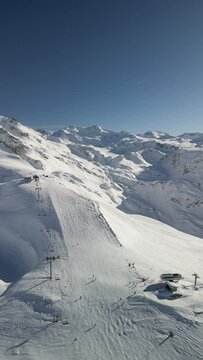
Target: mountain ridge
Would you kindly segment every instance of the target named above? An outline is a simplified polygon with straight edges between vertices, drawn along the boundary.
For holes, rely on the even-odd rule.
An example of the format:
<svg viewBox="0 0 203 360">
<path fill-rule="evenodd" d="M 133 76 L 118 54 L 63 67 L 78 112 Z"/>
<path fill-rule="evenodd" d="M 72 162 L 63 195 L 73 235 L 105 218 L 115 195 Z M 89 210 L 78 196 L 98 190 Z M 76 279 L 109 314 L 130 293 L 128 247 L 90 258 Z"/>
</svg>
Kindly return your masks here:
<svg viewBox="0 0 203 360">
<path fill-rule="evenodd" d="M 202 174 L 203 166 L 202 147 L 188 140 L 151 138 L 136 136 L 124 132 L 118 133 L 105 132 L 97 127 L 80 131 L 75 127 L 50 135 L 44 135 L 13 120 L 0 118 L 0 227 L 1 231 L 0 242 L 0 351 L 2 360 L 7 360 L 14 355 L 26 360 L 59 360 L 67 358 L 71 360 L 110 360 L 135 359 L 167 360 L 171 358 L 178 360 L 202 360 L 202 339 L 203 329 L 202 306 L 203 243 L 202 236 Z M 170 292 L 159 276 L 164 273 L 180 273 L 183 277 L 177 285 L 178 289 L 175 293 Z M 194 271 L 201 276 L 194 289 Z"/>
<path fill-rule="evenodd" d="M 139 214 L 155 218 L 175 227 L 180 230 L 202 237 L 202 232 L 196 218 L 202 219 L 203 209 L 201 200 L 203 188 L 202 184 L 203 168 L 203 148 L 199 141 L 201 134 L 190 134 L 190 140 L 187 135 L 183 141 L 183 136 L 173 137 L 166 137 L 162 131 L 163 138 L 157 137 L 143 137 L 125 132 L 116 132 L 103 129 L 99 126 L 84 127 L 68 126 L 63 130 L 44 135 L 15 121 L 0 117 L 0 142 L 25 161 L 36 169 L 53 173 L 57 173 L 57 169 L 53 169 L 53 162 L 59 167 L 70 162 L 76 165 L 78 173 L 83 176 L 83 172 L 92 175 L 98 183 L 96 191 L 91 191 L 93 198 L 105 196 L 120 209 L 128 213 Z M 77 179 L 78 184 L 83 187 L 85 194 L 89 187 L 88 182 L 79 181 L 80 176 L 71 174 L 71 178 Z M 159 193 L 165 197 L 165 206 L 155 200 Z M 99 173 L 103 174 L 104 184 L 99 180 Z M 67 179 L 68 166 L 63 178 Z M 199 139 L 196 145 L 195 138 Z"/>
</svg>

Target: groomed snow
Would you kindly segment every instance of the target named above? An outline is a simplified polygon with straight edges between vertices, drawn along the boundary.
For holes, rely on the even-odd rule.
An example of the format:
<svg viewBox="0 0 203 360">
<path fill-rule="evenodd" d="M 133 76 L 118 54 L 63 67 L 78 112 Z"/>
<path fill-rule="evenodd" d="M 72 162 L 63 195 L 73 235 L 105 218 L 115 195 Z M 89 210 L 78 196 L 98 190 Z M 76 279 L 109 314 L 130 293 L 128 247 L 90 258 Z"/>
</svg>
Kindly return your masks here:
<svg viewBox="0 0 203 360">
<path fill-rule="evenodd" d="M 16 354 L 20 359 L 33 360 L 41 358 L 47 360 L 63 359 L 78 360 L 152 359 L 164 360 L 173 359 L 203 359 L 202 341 L 203 335 L 203 309 L 202 305 L 203 287 L 202 279 L 203 273 L 203 239 L 182 232 L 156 219 L 131 212 L 123 211 L 122 207 L 127 199 L 125 192 L 132 199 L 140 202 L 137 213 L 141 209 L 144 194 L 147 206 L 154 201 L 152 190 L 161 184 L 143 191 L 140 198 L 136 197 L 133 192 L 137 179 L 133 182 L 132 171 L 121 166 L 129 166 L 128 159 L 122 157 L 117 164 L 121 164 L 118 174 L 110 165 L 98 165 L 91 161 L 70 153 L 66 143 L 49 142 L 32 130 L 26 128 L 26 147 L 32 147 L 32 159 L 25 153 L 21 155 L 13 154 L 4 144 L 0 151 L 0 257 L 0 290 L 2 294 L 0 298 L 0 331 L 1 359 L 7 359 Z M 171 300 L 169 291 L 161 287 L 160 273 L 179 272 L 184 278 L 177 284 L 183 297 Z M 36 139 L 41 141 L 43 147 L 47 141 L 48 149 L 46 153 L 47 159 L 43 159 L 37 151 Z M 60 258 L 53 261 L 53 279 L 49 279 L 49 265 L 45 257 L 60 255 Z M 184 190 L 191 190 L 184 198 L 198 196 L 199 187 L 194 196 L 194 186 L 185 184 Z M 92 127 L 90 136 L 98 136 L 108 134 L 99 127 Z M 39 175 L 39 183 L 25 178 L 35 174 Z M 197 290 L 194 289 L 194 272 L 198 272 Z M 87 135 L 89 131 L 79 130 L 77 136 Z M 201 219 L 201 213 L 192 212 L 192 217 Z M 109 156 L 109 148 L 101 151 L 105 157 Z M 35 158 L 42 164 L 42 168 L 36 168 Z M 122 182 L 114 180 L 122 174 Z M 179 217 L 176 228 L 181 228 Z M 129 185 L 125 189 L 124 178 Z M 165 207 L 169 203 L 165 197 Z M 196 230 L 200 228 L 196 223 Z"/>
</svg>

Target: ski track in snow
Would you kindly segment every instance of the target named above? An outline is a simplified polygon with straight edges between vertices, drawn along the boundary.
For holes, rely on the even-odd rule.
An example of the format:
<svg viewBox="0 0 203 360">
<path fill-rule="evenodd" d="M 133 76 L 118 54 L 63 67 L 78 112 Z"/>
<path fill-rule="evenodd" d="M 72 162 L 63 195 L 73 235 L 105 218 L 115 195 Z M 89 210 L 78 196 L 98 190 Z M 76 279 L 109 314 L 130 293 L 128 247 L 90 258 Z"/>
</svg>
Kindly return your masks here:
<svg viewBox="0 0 203 360">
<path fill-rule="evenodd" d="M 34 310 L 34 314 L 38 313 L 38 327 L 34 329 L 29 317 L 27 327 L 24 323 L 25 319 L 17 315 L 18 331 L 14 328 L 13 333 L 19 340 L 7 347 L 4 355 L 19 352 L 21 358 L 35 359 L 38 355 L 45 359 L 64 358 L 67 351 L 70 359 L 83 358 L 81 359 L 94 358 L 94 353 L 98 354 L 98 359 L 123 359 L 123 354 L 127 354 L 125 358 L 129 359 L 133 356 L 138 359 L 145 358 L 168 359 L 169 353 L 175 358 L 188 359 L 195 350 L 196 359 L 201 359 L 201 347 L 192 334 L 193 330 L 197 331 L 198 326 L 177 313 L 173 314 L 170 307 L 161 305 L 135 293 L 127 287 L 123 286 L 132 276 L 127 267 L 124 254 L 119 254 L 122 249 L 115 240 L 115 236 L 101 216 L 97 206 L 91 201 L 78 196 L 68 189 L 58 190 L 56 185 L 49 182 L 46 189 L 42 188 L 39 202 L 34 198 L 40 215 L 47 214 L 41 218 L 45 228 L 52 228 L 51 236 L 49 236 L 51 250 L 57 255 L 62 255 L 62 259 L 53 262 L 54 273 L 59 274 L 61 280 L 44 280 L 35 287 L 37 294 L 26 292 L 20 296 L 20 304 L 16 303 L 14 308 L 29 306 Z M 50 320 L 55 312 L 69 321 L 69 325 L 53 324 Z M 162 345 L 158 345 L 167 337 L 168 329 L 175 329 L 178 340 L 169 339 Z M 43 300 L 42 292 L 49 293 L 50 305 Z M 50 323 L 45 326 L 39 315 L 48 316 Z M 17 290 L 13 290 L 15 298 L 14 302 L 18 299 Z M 167 350 L 165 354 L 159 346 L 165 346 Z M 33 272 L 40 277 L 40 269 Z M 184 346 L 179 346 L 180 336 Z M 38 333 L 44 340 L 39 342 Z M 30 335 L 26 337 L 28 327 Z M 136 290 L 139 285 L 139 275 Z M 28 358 L 25 352 L 30 353 Z M 113 257 L 118 257 L 115 262 Z M 114 254 L 112 258 L 109 254 Z"/>
<path fill-rule="evenodd" d="M 30 181 L 26 182 L 22 175 L 33 171 L 33 163 L 39 170 L 44 160 L 40 156 L 35 163 L 32 157 L 34 153 L 31 149 L 29 157 L 24 155 L 25 148 L 21 149 L 21 157 L 8 153 L 1 146 L 0 191 L 0 218 L 1 238 L 0 275 L 2 279 L 0 286 L 0 329 L 1 359 L 6 360 L 15 355 L 19 358 L 29 360 L 41 359 L 100 360 L 131 359 L 167 360 L 172 359 L 191 360 L 202 360 L 203 316 L 202 298 L 203 288 L 200 277 L 197 292 L 193 288 L 192 272 L 197 271 L 202 277 L 203 269 L 202 263 L 203 247 L 202 240 L 180 232 L 158 221 L 138 215 L 133 215 L 136 207 L 131 208 L 131 203 L 139 201 L 139 212 L 142 206 L 151 206 L 157 196 L 157 190 L 165 188 L 159 183 L 153 183 L 154 194 L 138 181 L 138 188 L 145 188 L 140 197 L 132 195 L 131 190 L 135 185 L 128 172 L 129 160 L 146 165 L 152 154 L 146 150 L 144 154 L 133 154 L 113 156 L 89 147 L 85 149 L 80 146 L 80 153 L 86 159 L 79 161 L 76 154 L 68 159 L 63 156 L 64 169 L 53 170 L 58 157 L 62 161 L 62 148 L 65 154 L 66 145 L 61 144 L 60 153 L 56 157 L 57 144 L 50 142 L 50 152 L 53 163 L 49 178 L 42 176 L 41 170 L 36 171 L 40 177 L 39 182 Z M 170 271 L 179 271 L 185 276 L 179 287 L 185 297 L 171 301 L 161 296 L 159 274 Z M 45 147 L 44 139 L 30 129 L 25 137 L 25 129 L 20 125 L 15 131 L 15 138 L 19 133 L 27 139 L 27 145 L 34 147 L 36 141 Z M 191 212 L 186 230 L 194 223 L 194 233 L 201 224 L 201 215 L 194 217 Z M 49 279 L 49 266 L 46 256 L 61 256 L 52 262 L 53 270 L 53 280 Z M 103 165 L 99 168 L 88 163 L 86 157 L 91 157 L 92 152 Z M 121 188 L 116 182 L 116 177 L 121 184 L 128 183 L 129 187 L 120 195 Z M 195 190 L 192 185 L 190 196 L 202 195 L 201 189 Z M 153 153 L 155 163 L 163 157 L 156 149 Z M 120 202 L 121 206 L 127 205 L 125 214 L 114 207 Z M 162 206 L 165 203 L 160 200 L 158 213 L 163 220 Z M 15 143 L 11 133 L 5 139 Z M 109 171 L 112 183 L 107 182 L 106 175 Z M 107 171 L 102 167 L 106 164 L 113 167 Z M 92 133 L 102 130 L 96 127 L 91 129 Z M 167 194 L 170 194 L 171 184 L 167 184 Z M 174 222 L 173 211 L 168 223 Z M 74 145 L 73 150 L 78 153 L 78 147 Z M 116 167 L 118 164 L 122 165 L 117 173 Z M 86 186 L 86 176 L 91 185 Z M 184 183 L 183 189 L 189 189 L 188 185 Z M 179 206 L 177 196 L 174 205 Z M 180 219 L 182 215 L 186 221 L 185 214 L 180 212 Z M 142 174 L 142 179 L 147 176 L 147 172 Z M 5 141 L 3 130 L 1 137 Z M 57 315 L 58 321 L 53 322 Z M 176 161 L 181 161 L 181 155 Z M 170 215 L 170 205 L 167 210 Z M 142 212 L 146 215 L 146 209 Z M 170 337 L 172 331 L 174 336 Z"/>
</svg>

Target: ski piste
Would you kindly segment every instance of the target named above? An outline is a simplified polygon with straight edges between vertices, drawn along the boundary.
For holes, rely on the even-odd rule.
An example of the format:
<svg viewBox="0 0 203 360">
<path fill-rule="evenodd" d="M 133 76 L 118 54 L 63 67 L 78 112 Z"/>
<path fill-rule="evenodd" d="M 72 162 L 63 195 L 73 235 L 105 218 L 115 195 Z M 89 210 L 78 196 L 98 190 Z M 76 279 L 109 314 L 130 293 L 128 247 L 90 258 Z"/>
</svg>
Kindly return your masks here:
<svg viewBox="0 0 203 360">
<path fill-rule="evenodd" d="M 47 360 L 64 359 L 79 360 L 95 359 L 110 360 L 127 358 L 160 360 L 177 359 L 187 360 L 192 359 L 202 360 L 202 331 L 203 313 L 202 304 L 203 242 L 200 236 L 202 223 L 201 188 L 199 181 L 202 175 L 201 158 L 202 150 L 189 141 L 170 138 L 164 140 L 145 137 L 130 145 L 126 135 L 108 132 L 104 133 L 97 127 L 75 131 L 67 128 L 60 134 L 42 135 L 38 132 L 8 119 L 1 118 L 0 171 L 0 213 L 1 245 L 0 260 L 1 289 L 0 308 L 1 313 L 0 330 L 1 359 L 10 359 L 14 354 L 25 360 L 43 359 Z M 166 282 L 160 279 L 161 274 L 181 274 L 177 284 L 181 297 L 164 287 Z M 116 154 L 118 139 L 128 151 Z M 76 135 L 81 142 L 72 141 Z M 194 274 L 198 274 L 196 288 Z M 102 146 L 98 147 L 98 141 L 103 141 Z M 50 259 L 52 268 L 50 277 Z M 129 145 L 134 147 L 129 152 Z"/>
</svg>

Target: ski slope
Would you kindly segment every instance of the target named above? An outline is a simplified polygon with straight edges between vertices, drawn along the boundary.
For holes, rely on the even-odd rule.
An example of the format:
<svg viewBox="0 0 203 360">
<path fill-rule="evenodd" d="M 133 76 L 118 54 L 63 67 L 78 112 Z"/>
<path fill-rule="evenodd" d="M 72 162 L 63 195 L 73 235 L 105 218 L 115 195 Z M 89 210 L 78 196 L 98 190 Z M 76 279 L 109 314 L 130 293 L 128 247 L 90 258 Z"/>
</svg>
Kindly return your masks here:
<svg viewBox="0 0 203 360">
<path fill-rule="evenodd" d="M 1 318 L 1 340 L 2 358 L 8 358 L 14 354 L 19 354 L 22 359 L 36 359 L 40 357 L 44 359 L 91 359 L 129 359 L 133 358 L 138 359 L 176 359 L 202 358 L 201 342 L 202 336 L 202 290 L 195 291 L 190 287 L 192 283 L 191 272 L 195 269 L 202 273 L 201 259 L 203 251 L 202 241 L 174 230 L 168 226 L 140 216 L 128 216 L 116 210 L 112 211 L 108 206 L 100 206 L 57 183 L 56 179 L 40 179 L 40 201 L 37 201 L 36 192 L 32 183 L 21 185 L 20 180 L 2 186 L 13 188 L 11 207 L 17 202 L 22 212 L 22 202 L 31 208 L 24 207 L 23 219 L 25 224 L 32 226 L 31 215 L 39 226 L 32 231 L 33 237 L 29 243 L 33 246 L 35 237 L 41 238 L 41 242 L 35 243 L 37 256 L 26 249 L 22 263 L 26 272 L 28 253 L 30 267 L 35 269 L 25 274 L 19 281 L 13 283 L 3 295 L 0 302 Z M 154 291 L 146 292 L 148 287 L 159 282 L 159 272 L 175 270 L 183 273 L 185 278 L 181 285 L 189 286 L 189 289 L 182 290 L 187 297 L 171 301 L 164 299 L 159 300 Z M 60 255 L 62 258 L 53 262 L 53 280 L 48 279 L 49 269 L 46 260 L 46 254 Z M 167 338 L 170 330 L 175 332 L 174 338 L 166 340 L 162 345 L 158 345 Z M 56 323 L 51 322 L 55 313 L 63 320 Z M 135 269 L 127 267 L 129 261 L 135 263 Z M 19 187 L 23 187 L 22 194 L 18 194 Z M 67 320 L 69 324 L 63 325 Z M 19 219 L 15 222 L 19 225 Z M 21 266 L 17 264 L 17 270 Z M 181 254 L 185 255 L 180 259 Z"/>
<path fill-rule="evenodd" d="M 33 360 L 41 358 L 46 360 L 65 359 L 75 360 L 156 359 L 160 360 L 177 359 L 186 360 L 203 358 L 202 342 L 203 334 L 203 307 L 202 303 L 203 289 L 203 242 L 201 238 L 187 234 L 151 217 L 125 212 L 118 208 L 121 188 L 107 176 L 107 170 L 75 155 L 69 154 L 64 162 L 56 158 L 65 151 L 66 144 L 53 142 L 48 145 L 49 157 L 43 164 L 44 168 L 37 168 L 22 156 L 13 153 L 3 145 L 0 150 L 0 294 L 0 358 L 4 360 L 16 355 L 20 359 Z M 178 284 L 183 297 L 170 300 L 170 292 L 161 288 L 160 273 L 177 272 L 182 274 L 184 278 Z M 53 279 L 49 278 L 49 266 L 46 257 L 61 256 L 53 262 Z M 39 175 L 39 182 L 24 179 L 29 175 Z M 197 285 L 197 290 L 194 289 L 194 271 L 200 275 Z"/>
</svg>

